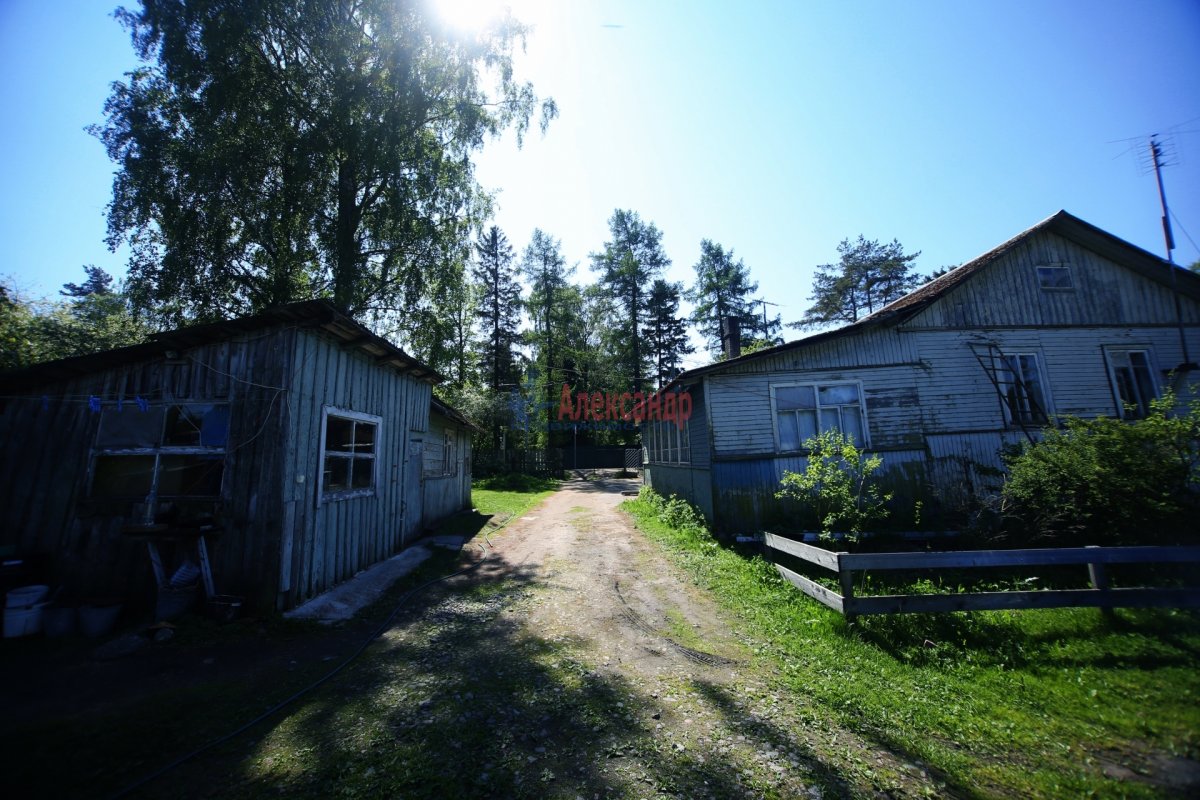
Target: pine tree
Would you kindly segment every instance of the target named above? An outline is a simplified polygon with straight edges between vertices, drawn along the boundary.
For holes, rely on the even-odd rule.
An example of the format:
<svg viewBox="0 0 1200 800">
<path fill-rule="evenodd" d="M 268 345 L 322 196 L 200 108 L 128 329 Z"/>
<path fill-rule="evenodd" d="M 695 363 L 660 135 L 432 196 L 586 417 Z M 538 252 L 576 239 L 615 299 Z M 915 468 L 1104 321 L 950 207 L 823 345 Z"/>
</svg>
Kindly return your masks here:
<svg viewBox="0 0 1200 800">
<path fill-rule="evenodd" d="M 517 272 L 514 252 L 505 234 L 495 225 L 481 235 L 475 245 L 476 261 L 473 274 L 480 291 L 479 302 L 479 327 L 484 340 L 479 351 L 479 363 L 483 381 L 495 393 L 503 385 L 516 383 L 519 375 L 513 351 L 520 339 L 521 287 L 516 278 Z"/>
<path fill-rule="evenodd" d="M 592 254 L 593 269 L 600 272 L 598 284 L 609 292 L 615 301 L 614 328 L 623 331 L 623 335 L 615 340 L 617 360 L 632 385 L 633 391 L 640 391 L 648 360 L 640 329 L 647 318 L 648 304 L 645 287 L 670 264 L 661 245 L 662 234 L 653 223 L 643 222 L 636 212 L 617 209 L 609 219 L 611 237 L 601 252 Z"/>
<path fill-rule="evenodd" d="M 661 388 L 677 374 L 682 363 L 682 356 L 695 351 L 688 339 L 686 318 L 678 316 L 682 284 L 670 283 L 662 279 L 656 279 L 652 285 L 648 295 L 649 320 L 642 332 L 651 361 L 652 374 L 656 388 Z"/>
<path fill-rule="evenodd" d="M 923 279 L 915 273 L 913 262 L 921 253 L 904 254 L 902 245 L 896 240 L 885 245 L 860 235 L 855 242 L 845 238 L 838 246 L 839 263 L 818 266 L 811 298 L 813 303 L 801 321 L 791 325 L 798 328 L 810 328 L 836 323 L 853 323 L 861 317 L 877 311 L 915 288 Z"/>
<path fill-rule="evenodd" d="M 566 343 L 566 329 L 572 319 L 577 317 L 582 300 L 577 289 L 569 284 L 567 279 L 573 270 L 568 268 L 560 250 L 560 242 L 539 229 L 535 229 L 522 258 L 521 271 L 530 284 L 530 293 L 526 304 L 533 326 L 529 340 L 534 349 L 541 373 L 540 378 L 543 382 L 543 410 L 548 424 L 552 410 L 557 408 L 563 374 L 562 362 Z M 547 425 L 546 447 L 549 451 L 551 443 Z"/>
<path fill-rule="evenodd" d="M 695 305 L 691 320 L 705 338 L 710 351 L 714 356 L 722 353 L 721 323 L 724 319 L 733 317 L 739 320 L 743 333 L 743 347 L 753 339 L 753 332 L 757 323 L 750 295 L 757 291 L 758 283 L 750 281 L 748 269 L 740 258 L 735 261 L 733 249 L 727 251 L 719 244 L 705 238 L 701 243 L 701 259 L 695 264 L 696 282 L 684 296 Z"/>
</svg>

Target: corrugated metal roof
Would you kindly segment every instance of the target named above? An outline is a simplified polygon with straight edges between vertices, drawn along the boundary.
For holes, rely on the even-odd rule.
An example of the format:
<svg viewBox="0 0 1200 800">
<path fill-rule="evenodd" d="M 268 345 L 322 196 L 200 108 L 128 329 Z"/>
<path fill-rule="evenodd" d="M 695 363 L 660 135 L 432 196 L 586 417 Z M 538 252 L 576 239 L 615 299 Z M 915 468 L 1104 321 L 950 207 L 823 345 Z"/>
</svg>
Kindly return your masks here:
<svg viewBox="0 0 1200 800">
<path fill-rule="evenodd" d="M 186 327 L 156 334 L 146 343 L 81 356 L 46 362 L 0 374 L 0 379 L 6 387 L 17 389 L 76 377 L 131 363 L 165 356 L 168 352 L 230 339 L 242 334 L 277 326 L 320 328 L 342 340 L 342 347 L 358 349 L 373 358 L 376 363 L 430 383 L 442 382 L 443 376 L 343 313 L 326 300 L 312 300 L 276 307 L 256 314 L 214 323 Z"/>
</svg>

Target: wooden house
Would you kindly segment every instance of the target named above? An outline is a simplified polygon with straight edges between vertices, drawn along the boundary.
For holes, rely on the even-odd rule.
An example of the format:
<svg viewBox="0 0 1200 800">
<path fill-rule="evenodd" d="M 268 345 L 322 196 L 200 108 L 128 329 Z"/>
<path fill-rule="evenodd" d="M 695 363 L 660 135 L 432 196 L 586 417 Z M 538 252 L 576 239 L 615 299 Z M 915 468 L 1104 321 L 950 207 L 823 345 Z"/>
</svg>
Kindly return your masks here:
<svg viewBox="0 0 1200 800">
<path fill-rule="evenodd" d="M 448 479 L 426 472 L 428 446 L 445 447 L 447 432 L 467 422 L 431 396 L 440 375 L 321 300 L 291 304 L 249 317 L 163 333 L 140 345 L 32 366 L 3 376 L 0 436 L 5 444 L 0 473 L 0 544 L 47 563 L 50 579 L 73 594 L 144 598 L 153 591 L 146 546 L 133 535 L 139 522 L 185 530 L 211 524 L 218 534 L 208 545 L 218 592 L 242 595 L 257 608 L 290 608 L 405 547 L 437 518 L 469 504 L 469 439 L 454 438 L 453 491 L 434 490 L 431 485 Z"/>
<path fill-rule="evenodd" d="M 1057 417 L 1138 416 L 1170 385 L 1181 398 L 1194 390 L 1200 349 L 1200 278 L 1067 213 L 1060 212 L 852 325 L 682 373 L 668 388 L 691 393 L 694 412 L 682 430 L 668 422 L 643 425 L 647 483 L 662 495 L 676 494 L 698 505 L 721 531 L 751 531 L 780 510 L 774 498 L 785 470 L 802 471 L 806 463 L 803 441 L 823 429 L 836 427 L 882 458 L 886 480 L 897 493 L 896 521 L 911 524 L 912 500 L 923 499 L 927 513 L 956 504 L 999 483 L 1002 448 L 1034 437 Z"/>
</svg>

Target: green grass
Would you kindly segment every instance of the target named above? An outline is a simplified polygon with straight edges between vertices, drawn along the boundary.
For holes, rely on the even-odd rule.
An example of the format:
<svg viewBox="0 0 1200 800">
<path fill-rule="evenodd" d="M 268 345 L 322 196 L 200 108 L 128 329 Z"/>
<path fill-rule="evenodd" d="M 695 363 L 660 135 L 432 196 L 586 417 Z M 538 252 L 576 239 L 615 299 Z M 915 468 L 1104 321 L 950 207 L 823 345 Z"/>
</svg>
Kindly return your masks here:
<svg viewBox="0 0 1200 800">
<path fill-rule="evenodd" d="M 505 519 L 521 515 L 550 495 L 558 488 L 560 482 L 527 476 L 506 476 L 509 480 L 505 482 L 489 481 L 479 481 L 472 488 L 472 502 L 479 513 L 493 517 L 497 524 L 502 523 Z M 516 477 L 522 480 L 512 480 Z"/>
<path fill-rule="evenodd" d="M 1179 791 L 1163 783 L 1163 765 L 1178 757 L 1196 759 L 1200 740 L 1200 622 L 1194 614 L 1179 611 L 1119 612 L 1111 622 L 1095 609 L 863 617 L 853 625 L 784 582 L 763 558 L 718 546 L 703 529 L 693 524 L 667 525 L 660 517 L 662 506 L 641 498 L 624 504 L 642 530 L 738 617 L 759 653 L 776 664 L 789 690 L 815 701 L 841 723 L 912 760 L 920 760 L 959 794 L 983 797 L 1150 797 L 1178 795 Z M 1105 766 L 1131 769 L 1131 779 L 1118 781 L 1104 776 Z"/>
</svg>

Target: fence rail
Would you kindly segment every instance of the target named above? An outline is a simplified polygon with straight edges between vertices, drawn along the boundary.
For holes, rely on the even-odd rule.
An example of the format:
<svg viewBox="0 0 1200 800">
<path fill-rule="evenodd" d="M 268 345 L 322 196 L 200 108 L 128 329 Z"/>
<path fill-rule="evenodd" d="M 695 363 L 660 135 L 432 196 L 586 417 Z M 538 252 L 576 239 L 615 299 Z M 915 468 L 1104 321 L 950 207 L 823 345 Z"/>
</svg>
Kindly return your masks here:
<svg viewBox="0 0 1200 800">
<path fill-rule="evenodd" d="M 780 575 L 811 597 L 852 619 L 856 615 L 1069 607 L 1095 607 L 1108 610 L 1119 607 L 1151 607 L 1200 608 L 1200 587 L 1172 588 L 1144 587 L 1110 588 L 1105 567 L 1111 564 L 1200 563 L 1200 547 L 1098 547 L 911 553 L 860 553 L 832 552 L 768 532 L 764 539 L 768 549 L 784 553 L 838 574 L 841 594 L 780 564 L 774 564 Z M 854 596 L 854 573 L 870 570 L 905 570 L 1054 565 L 1087 565 L 1091 589 L 981 592 L 955 594 Z"/>
</svg>

